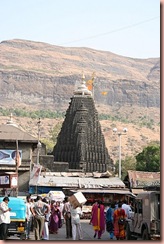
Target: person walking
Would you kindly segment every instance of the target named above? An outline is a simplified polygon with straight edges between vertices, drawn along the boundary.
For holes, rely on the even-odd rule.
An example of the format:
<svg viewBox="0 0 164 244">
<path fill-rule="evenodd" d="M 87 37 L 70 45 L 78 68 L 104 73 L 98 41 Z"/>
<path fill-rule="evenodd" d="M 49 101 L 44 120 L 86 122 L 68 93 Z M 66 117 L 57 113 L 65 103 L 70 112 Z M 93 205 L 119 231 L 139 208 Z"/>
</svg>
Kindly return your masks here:
<svg viewBox="0 0 164 244">
<path fill-rule="evenodd" d="M 74 208 L 73 207 L 71 204 L 70 210 L 71 216 L 72 232 L 72 239 L 74 240 L 78 239 L 76 240 L 82 240 L 83 238 L 82 230 L 80 220 L 80 216 L 82 216 L 82 209 L 80 207 Z"/>
<path fill-rule="evenodd" d="M 32 197 L 28 196 L 26 198 L 26 238 L 27 240 L 30 239 L 30 234 L 32 222 L 32 215 L 33 217 L 31 210 L 32 205 L 33 205 L 31 201 L 31 198 Z"/>
<path fill-rule="evenodd" d="M 61 221 L 62 225 L 63 225 L 65 221 L 64 222 L 63 210 L 64 204 L 61 200 L 61 202 L 59 202 L 59 209 L 61 213 Z"/>
<path fill-rule="evenodd" d="M 68 238 L 72 238 L 72 230 L 71 217 L 70 208 L 70 204 L 68 200 L 68 197 L 65 197 L 64 202 L 63 210 L 62 213 L 65 219 L 66 231 L 66 236 L 67 240 Z"/>
<path fill-rule="evenodd" d="M 127 200 L 125 199 L 123 200 L 122 209 L 126 210 L 125 211 L 126 219 L 131 218 L 132 209 L 131 209 L 130 205 L 127 204 Z"/>
<path fill-rule="evenodd" d="M 45 216 L 50 210 L 49 204 L 46 203 L 42 201 L 42 197 L 41 196 L 37 196 L 36 201 L 32 207 L 31 206 L 31 211 L 34 217 L 34 228 L 35 236 L 35 240 L 41 240 L 42 238 L 42 233 L 44 228 Z M 46 206 L 46 210 L 45 212 L 45 208 Z"/>
<path fill-rule="evenodd" d="M 113 215 L 114 211 L 113 207 L 111 203 L 109 203 L 108 207 L 109 205 L 109 207 L 106 213 L 106 229 L 110 236 L 110 239 L 113 239 L 114 235 L 114 234 L 113 230 L 114 232 L 113 219 Z"/>
<path fill-rule="evenodd" d="M 90 222 L 91 225 L 92 223 L 93 227 L 93 228 L 95 232 L 94 235 L 94 237 L 95 239 L 98 233 L 98 239 L 101 239 L 101 237 L 105 230 L 105 216 L 104 209 L 105 209 L 104 205 L 103 205 L 101 200 L 98 200 L 97 203 L 94 204 L 92 208 L 92 214 Z"/>
<path fill-rule="evenodd" d="M 33 232 L 34 228 L 34 216 L 32 214 L 31 226 L 31 230 L 29 231 Z M 31 206 L 34 204 L 35 200 L 35 199 L 30 196 L 31 198 Z M 31 210 L 31 209 L 30 208 L 30 210 Z"/>
<path fill-rule="evenodd" d="M 49 226 L 49 230 L 51 234 L 56 234 L 58 233 L 58 229 L 61 228 L 62 224 L 61 223 L 61 213 L 59 208 L 56 204 L 52 206 L 51 209 L 51 213 Z"/>
<path fill-rule="evenodd" d="M 8 230 L 10 223 L 10 214 L 11 208 L 8 207 L 9 198 L 8 197 L 4 197 L 2 202 L 0 204 L 0 240 L 6 240 L 8 235 Z"/>
<path fill-rule="evenodd" d="M 49 205 L 49 211 L 47 211 L 47 207 L 45 205 L 44 207 L 44 211 L 46 214 L 45 215 L 45 219 L 43 231 L 42 238 L 44 240 L 49 240 L 49 226 L 50 212 L 50 208 L 49 199 L 45 198 L 43 198 L 45 199 L 41 200 Z"/>
<path fill-rule="evenodd" d="M 122 207 L 122 203 L 120 202 L 118 203 L 118 207 L 114 212 L 113 216 L 114 224 L 114 234 L 117 240 L 124 240 L 125 238 L 125 218 L 126 220 L 125 210 L 120 207 Z M 122 224 L 121 222 L 120 220 L 122 220 Z"/>
</svg>

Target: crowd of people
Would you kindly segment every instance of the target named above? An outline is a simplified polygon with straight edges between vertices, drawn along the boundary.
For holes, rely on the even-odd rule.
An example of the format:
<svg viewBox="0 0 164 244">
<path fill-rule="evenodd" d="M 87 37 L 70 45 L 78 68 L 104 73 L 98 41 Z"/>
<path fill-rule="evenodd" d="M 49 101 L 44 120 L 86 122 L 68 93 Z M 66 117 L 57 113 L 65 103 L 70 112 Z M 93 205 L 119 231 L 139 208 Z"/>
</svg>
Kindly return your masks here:
<svg viewBox="0 0 164 244">
<path fill-rule="evenodd" d="M 100 240 L 102 235 L 106 230 L 109 234 L 109 238 L 112 239 L 115 237 L 118 240 L 124 240 L 126 236 L 125 237 L 126 219 L 130 218 L 132 210 L 130 206 L 125 199 L 123 202 L 113 203 L 109 203 L 107 208 L 105 212 L 105 207 L 102 201 L 98 200 L 93 204 L 92 208 L 90 224 L 93 226 L 94 234 L 94 238 L 98 237 Z"/>
<path fill-rule="evenodd" d="M 81 207 L 74 208 L 70 203 L 68 200 L 68 197 L 65 197 L 64 201 L 51 201 L 47 198 L 41 198 L 41 196 L 37 196 L 36 200 L 34 202 L 30 196 L 27 196 L 26 201 L 27 201 L 26 206 L 27 206 L 26 211 L 27 224 L 26 227 L 27 228 L 26 233 L 26 239 L 30 239 L 29 235 L 31 230 L 33 229 L 34 230 L 35 240 L 49 240 L 49 234 L 58 234 L 58 231 L 62 226 L 65 222 L 66 232 L 66 237 L 67 239 L 71 238 L 74 240 L 82 240 L 83 238 L 80 220 L 80 215 L 82 214 L 82 210 Z"/>
<path fill-rule="evenodd" d="M 59 229 L 65 224 L 66 235 L 65 238 L 75 240 L 83 240 L 83 232 L 81 227 L 82 205 L 74 208 L 69 201 L 69 197 L 65 197 L 64 202 L 53 201 L 48 198 L 42 198 L 41 196 L 37 196 L 35 201 L 30 195 L 26 197 L 26 239 L 30 241 L 30 232 L 33 231 L 34 232 L 35 240 L 49 240 L 49 234 L 58 234 Z M 109 239 L 125 240 L 125 236 L 126 218 L 130 217 L 132 210 L 131 206 L 127 204 L 126 199 L 122 202 L 113 203 L 109 202 L 106 209 L 104 205 L 101 200 L 97 200 L 92 206 L 91 217 L 89 224 L 93 226 L 94 233 L 92 237 L 100 239 L 106 230 L 109 234 Z M 7 237 L 8 228 L 10 223 L 10 213 L 11 209 L 8 207 L 9 197 L 4 197 L 3 201 L 0 205 L 0 240 L 5 240 Z"/>
<path fill-rule="evenodd" d="M 47 198 L 42 198 L 41 196 L 37 196 L 37 198 L 33 202 L 30 196 L 28 196 L 27 199 L 27 205 L 26 212 L 27 220 L 27 224 L 26 239 L 30 239 L 29 234 L 29 230 L 33 229 L 34 231 L 35 240 L 49 240 L 49 234 L 58 234 L 58 229 L 62 227 L 63 222 L 63 218 L 62 213 L 63 204 L 58 201 L 51 201 Z M 30 197 L 30 205 L 28 201 Z"/>
</svg>

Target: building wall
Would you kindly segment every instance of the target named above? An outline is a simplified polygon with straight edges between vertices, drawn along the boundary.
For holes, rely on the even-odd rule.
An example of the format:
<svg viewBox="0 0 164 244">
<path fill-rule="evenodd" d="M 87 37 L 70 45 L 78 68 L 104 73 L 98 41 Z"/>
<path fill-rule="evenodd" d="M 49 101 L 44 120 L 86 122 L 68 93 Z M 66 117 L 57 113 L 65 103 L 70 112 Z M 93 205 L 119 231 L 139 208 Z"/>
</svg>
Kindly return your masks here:
<svg viewBox="0 0 164 244">
<path fill-rule="evenodd" d="M 46 168 L 46 171 L 57 172 L 68 172 L 69 168 L 69 164 L 66 162 L 54 162 L 54 156 L 52 155 L 40 155 L 39 160 L 41 165 Z"/>
<path fill-rule="evenodd" d="M 27 172 L 19 172 L 18 184 L 18 188 L 20 192 L 28 192 L 29 188 L 30 171 L 25 171 Z"/>
<path fill-rule="evenodd" d="M 21 150 L 22 152 L 22 156 L 21 165 L 18 170 L 18 187 L 19 191 L 28 192 L 29 188 L 30 173 L 32 162 L 33 164 L 33 152 L 34 154 L 33 147 L 33 143 L 26 143 L 18 142 L 18 150 Z M 0 164 L 0 172 L 15 172 L 16 168 L 16 165 Z M 16 150 L 16 143 L 12 142 L 4 142 L 0 141 L 0 149 L 5 149 Z M 7 189 L 7 193 L 10 193 L 12 189 Z"/>
</svg>

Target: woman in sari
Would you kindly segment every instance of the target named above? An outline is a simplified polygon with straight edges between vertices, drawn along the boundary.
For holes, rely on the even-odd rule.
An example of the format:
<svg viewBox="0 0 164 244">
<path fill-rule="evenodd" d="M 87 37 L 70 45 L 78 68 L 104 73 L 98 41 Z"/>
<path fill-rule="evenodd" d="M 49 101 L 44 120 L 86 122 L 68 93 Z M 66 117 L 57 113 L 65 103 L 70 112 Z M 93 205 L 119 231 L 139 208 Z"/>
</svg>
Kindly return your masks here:
<svg viewBox="0 0 164 244">
<path fill-rule="evenodd" d="M 119 220 L 120 218 L 124 219 L 124 223 L 125 223 L 126 216 L 125 214 L 125 210 L 120 207 L 122 207 L 122 203 L 120 202 L 118 203 L 118 207 L 114 212 L 113 216 L 114 226 L 114 234 L 118 241 L 119 240 L 124 240 L 125 238 L 125 224 L 121 224 L 120 225 Z"/>
<path fill-rule="evenodd" d="M 58 229 L 61 228 L 61 213 L 58 207 L 56 206 L 58 205 L 53 205 L 52 210 L 51 208 L 51 213 L 49 226 L 49 230 L 51 234 L 56 234 L 58 233 Z"/>
<path fill-rule="evenodd" d="M 94 234 L 94 238 L 98 235 L 98 239 L 101 239 L 101 237 L 105 230 L 105 217 L 104 208 L 105 210 L 104 206 L 101 201 L 99 201 L 93 205 L 92 210 L 92 215 L 90 223 L 91 224 L 93 225 L 93 228 L 95 232 Z"/>
</svg>

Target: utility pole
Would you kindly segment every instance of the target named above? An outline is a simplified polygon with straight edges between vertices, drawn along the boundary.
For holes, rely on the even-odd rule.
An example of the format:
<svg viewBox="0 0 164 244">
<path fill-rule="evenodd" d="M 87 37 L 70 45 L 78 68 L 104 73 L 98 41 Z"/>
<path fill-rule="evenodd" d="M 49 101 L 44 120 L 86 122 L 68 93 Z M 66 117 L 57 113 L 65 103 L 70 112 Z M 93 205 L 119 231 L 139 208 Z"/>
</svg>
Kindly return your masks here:
<svg viewBox="0 0 164 244">
<path fill-rule="evenodd" d="M 18 174 L 18 158 L 19 160 L 18 155 L 19 154 L 18 147 L 18 140 L 16 140 L 16 152 L 15 157 L 16 171 L 17 181 L 17 185 L 15 190 L 16 194 L 16 198 L 18 195 L 18 190 L 19 192 L 18 186 L 19 188 L 18 183 L 18 177 L 19 179 Z"/>
<path fill-rule="evenodd" d="M 41 125 L 40 117 L 37 123 L 38 125 L 38 138 L 37 151 L 37 165 L 39 165 L 40 164 L 39 159 L 40 149 L 42 146 L 40 140 L 40 123 Z M 36 195 L 38 192 L 38 188 L 36 183 Z"/>
<path fill-rule="evenodd" d="M 128 130 L 129 129 L 125 128 L 124 127 L 123 132 L 117 132 L 117 128 L 114 128 L 113 130 L 114 134 L 117 134 L 119 138 L 119 177 L 121 180 L 121 137 L 122 135 L 126 135 L 126 134 Z"/>
<path fill-rule="evenodd" d="M 37 123 L 38 125 L 38 138 L 37 151 L 37 164 L 39 164 L 39 152 L 41 147 L 40 138 L 40 123 L 41 125 L 40 117 Z"/>
</svg>

